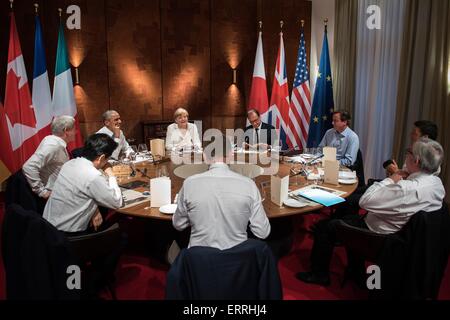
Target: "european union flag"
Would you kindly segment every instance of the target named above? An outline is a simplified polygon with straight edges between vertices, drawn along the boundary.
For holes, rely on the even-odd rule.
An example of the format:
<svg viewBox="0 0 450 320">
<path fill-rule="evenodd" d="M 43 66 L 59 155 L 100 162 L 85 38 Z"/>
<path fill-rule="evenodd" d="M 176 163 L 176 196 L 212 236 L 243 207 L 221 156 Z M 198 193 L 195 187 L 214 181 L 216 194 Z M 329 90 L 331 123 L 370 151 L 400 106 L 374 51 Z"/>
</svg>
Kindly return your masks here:
<svg viewBox="0 0 450 320">
<path fill-rule="evenodd" d="M 332 84 L 331 69 L 327 34 L 327 27 L 325 26 L 324 38 L 321 56 L 318 76 L 317 78 L 311 114 L 308 139 L 308 147 L 317 147 L 321 141 L 326 131 L 332 127 L 332 114 L 334 110 L 333 89 Z"/>
</svg>

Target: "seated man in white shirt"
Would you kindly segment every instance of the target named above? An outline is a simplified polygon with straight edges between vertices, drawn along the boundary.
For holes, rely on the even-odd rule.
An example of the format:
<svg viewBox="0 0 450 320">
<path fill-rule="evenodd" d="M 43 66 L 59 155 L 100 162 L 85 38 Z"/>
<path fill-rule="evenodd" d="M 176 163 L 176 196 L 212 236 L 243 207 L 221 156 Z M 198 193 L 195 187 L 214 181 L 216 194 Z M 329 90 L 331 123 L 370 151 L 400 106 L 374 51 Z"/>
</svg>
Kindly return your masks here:
<svg viewBox="0 0 450 320">
<path fill-rule="evenodd" d="M 23 166 L 22 170 L 33 192 L 38 196 L 44 199 L 48 199 L 51 194 L 55 182 L 62 166 L 70 159 L 66 147 L 68 143 L 74 141 L 76 132 L 75 125 L 75 119 L 70 116 L 60 116 L 53 119 L 51 126 L 52 134 L 43 139 L 33 155 L 27 161 Z"/>
<path fill-rule="evenodd" d="M 127 155 L 133 152 L 132 148 L 129 145 L 121 129 L 121 125 L 122 121 L 121 120 L 120 115 L 117 111 L 113 110 L 107 110 L 103 115 L 104 127 L 97 131 L 97 133 L 101 133 L 106 134 L 112 138 L 118 144 L 116 149 L 114 151 L 111 156 L 112 159 L 118 160 L 121 154 Z"/>
<path fill-rule="evenodd" d="M 336 156 L 341 165 L 348 167 L 354 165 L 356 161 L 359 148 L 359 139 L 357 134 L 349 128 L 351 117 L 347 111 L 337 111 L 333 113 L 333 128 L 328 130 L 325 134 L 319 146 L 319 147 L 323 147 L 327 146 L 336 148 L 337 153 Z"/>
<path fill-rule="evenodd" d="M 412 150 L 407 151 L 406 165 L 410 174 L 407 179 L 403 180 L 400 174 L 396 173 L 382 181 L 374 183 L 361 197 L 359 201 L 359 206 L 369 212 L 364 218 L 354 214 L 342 218 L 346 223 L 357 227 L 367 229 L 380 234 L 392 234 L 402 229 L 413 215 L 420 211 L 430 212 L 438 210 L 442 207 L 445 191 L 441 179 L 433 174 L 441 164 L 444 157 L 442 146 L 437 142 L 430 139 L 420 139 L 413 145 Z M 311 254 L 311 272 L 301 272 L 297 274 L 297 278 L 305 282 L 323 285 L 329 285 L 330 281 L 329 274 L 329 267 L 336 239 L 336 233 L 335 224 L 338 219 L 328 219 L 319 222 L 315 227 L 314 234 L 314 242 Z M 364 263 L 359 258 L 349 255 L 348 259 L 349 267 L 361 278 L 363 274 L 361 267 Z"/>
<path fill-rule="evenodd" d="M 210 164 L 209 170 L 204 173 L 195 175 L 186 179 L 178 195 L 178 206 L 172 220 L 174 228 L 180 231 L 191 227 L 189 247 L 202 246 L 217 248 L 222 250 L 231 248 L 247 240 L 247 225 L 257 238 L 265 239 L 269 236 L 271 228 L 262 204 L 260 193 L 253 180 L 233 172 L 226 163 L 228 158 L 232 156 L 232 147 L 230 142 L 225 136 L 221 136 L 205 148 L 205 156 Z"/>
<path fill-rule="evenodd" d="M 122 195 L 111 167 L 107 166 L 107 161 L 117 146 L 116 142 L 106 134 L 94 134 L 88 138 L 83 149 L 83 157 L 73 159 L 64 164 L 54 185 L 53 191 L 47 202 L 44 212 L 43 217 L 58 229 L 67 233 L 86 233 L 91 223 L 94 230 L 98 229 L 102 223 L 102 217 L 97 209 L 99 205 L 110 208 L 116 209 L 122 206 Z"/>
</svg>

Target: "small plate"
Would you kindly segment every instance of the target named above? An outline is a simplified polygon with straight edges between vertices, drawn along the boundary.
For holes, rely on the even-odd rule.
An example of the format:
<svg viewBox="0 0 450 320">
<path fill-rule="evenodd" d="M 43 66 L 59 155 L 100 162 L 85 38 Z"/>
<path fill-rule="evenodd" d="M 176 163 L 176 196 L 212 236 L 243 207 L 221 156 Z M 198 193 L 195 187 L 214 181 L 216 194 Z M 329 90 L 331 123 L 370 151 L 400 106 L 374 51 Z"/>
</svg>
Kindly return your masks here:
<svg viewBox="0 0 450 320">
<path fill-rule="evenodd" d="M 288 198 L 283 202 L 284 204 L 285 205 L 289 207 L 298 208 L 306 207 L 308 204 L 300 202 L 294 199 L 290 198 Z"/>
<path fill-rule="evenodd" d="M 174 214 L 177 208 L 177 204 L 167 204 L 169 205 L 165 205 L 159 208 L 159 211 L 164 214 L 168 214 L 169 215 Z"/>
<path fill-rule="evenodd" d="M 346 185 L 351 185 L 359 182 L 358 181 L 357 179 L 340 179 L 337 181 L 341 184 Z"/>
</svg>

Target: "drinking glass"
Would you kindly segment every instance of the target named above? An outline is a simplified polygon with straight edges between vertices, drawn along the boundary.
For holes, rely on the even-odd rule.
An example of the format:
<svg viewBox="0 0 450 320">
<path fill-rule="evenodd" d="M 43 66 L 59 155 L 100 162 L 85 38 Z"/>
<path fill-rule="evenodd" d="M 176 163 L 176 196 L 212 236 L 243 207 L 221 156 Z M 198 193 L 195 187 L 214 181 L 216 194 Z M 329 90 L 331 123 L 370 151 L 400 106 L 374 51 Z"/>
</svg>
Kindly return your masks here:
<svg viewBox="0 0 450 320">
<path fill-rule="evenodd" d="M 168 175 L 167 168 L 164 166 L 162 166 L 157 169 L 157 177 L 168 177 Z"/>
<path fill-rule="evenodd" d="M 147 145 L 144 143 L 142 143 L 138 145 L 138 152 L 143 154 L 147 154 L 148 150 Z"/>
</svg>

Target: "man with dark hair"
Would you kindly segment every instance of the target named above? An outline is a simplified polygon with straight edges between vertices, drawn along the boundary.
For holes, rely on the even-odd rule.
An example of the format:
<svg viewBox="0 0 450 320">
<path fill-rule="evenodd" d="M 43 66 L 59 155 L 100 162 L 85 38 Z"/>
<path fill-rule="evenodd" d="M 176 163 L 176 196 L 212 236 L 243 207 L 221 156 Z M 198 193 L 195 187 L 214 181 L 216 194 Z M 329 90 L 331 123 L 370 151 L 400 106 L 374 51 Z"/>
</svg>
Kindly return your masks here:
<svg viewBox="0 0 450 320">
<path fill-rule="evenodd" d="M 59 230 L 69 233 L 74 233 L 87 232 L 90 223 L 95 231 L 103 222 L 102 217 L 98 210 L 98 205 L 110 208 L 119 208 L 122 204 L 122 195 L 111 167 L 107 166 L 107 161 L 118 145 L 112 138 L 105 134 L 94 134 L 88 138 L 83 149 L 83 157 L 73 159 L 64 164 L 54 185 L 53 191 L 46 205 L 43 216 L 47 220 Z"/>
<path fill-rule="evenodd" d="M 263 148 L 267 149 L 270 145 L 271 146 L 277 147 L 279 142 L 277 138 L 276 132 L 274 127 L 261 121 L 259 111 L 255 109 L 251 109 L 247 111 L 247 116 L 249 123 L 250 121 L 250 126 L 246 127 L 244 133 L 245 137 L 244 148 L 248 149 L 249 147 L 258 148 Z"/>
<path fill-rule="evenodd" d="M 103 117 L 104 127 L 97 131 L 97 133 L 101 133 L 106 134 L 112 138 L 113 138 L 117 145 L 116 149 L 114 151 L 111 156 L 113 159 L 118 160 L 121 154 L 127 155 L 133 152 L 132 148 L 129 145 L 121 129 L 122 122 L 120 116 L 118 112 L 114 110 L 109 110 L 104 112 L 102 116 Z"/>
<path fill-rule="evenodd" d="M 415 122 L 410 135 L 411 142 L 411 146 L 421 138 L 428 138 L 432 140 L 436 140 L 438 135 L 438 127 L 434 122 L 426 120 L 419 120 Z M 406 161 L 404 164 L 401 170 L 400 170 L 395 160 L 392 159 L 385 162 L 386 175 L 388 176 L 397 173 L 401 175 L 404 178 L 408 177 L 409 174 L 406 165 Z M 435 172 L 435 175 L 439 175 L 441 171 L 440 168 Z"/>
<path fill-rule="evenodd" d="M 231 171 L 226 163 L 228 158 L 233 157 L 231 143 L 224 135 L 219 136 L 204 149 L 205 157 L 210 165 L 209 170 L 204 173 L 192 176 L 186 179 L 178 195 L 177 209 L 172 219 L 173 225 L 178 231 L 191 227 L 189 247 L 196 246 L 204 246 L 217 248 L 222 250 L 231 248 L 247 240 L 247 225 L 256 237 L 264 239 L 268 237 L 270 230 L 270 224 L 263 207 L 260 193 L 253 180 Z"/>
<path fill-rule="evenodd" d="M 359 139 L 356 133 L 352 130 L 349 127 L 351 116 L 347 111 L 337 111 L 333 113 L 333 128 L 328 130 L 325 134 L 319 146 L 320 147 L 333 147 L 337 149 L 336 155 L 338 160 L 342 166 L 350 166 L 354 165 L 357 158 L 357 154 L 359 149 Z"/>
</svg>

